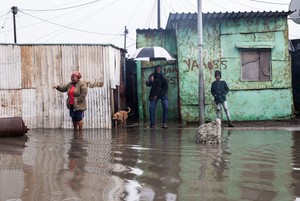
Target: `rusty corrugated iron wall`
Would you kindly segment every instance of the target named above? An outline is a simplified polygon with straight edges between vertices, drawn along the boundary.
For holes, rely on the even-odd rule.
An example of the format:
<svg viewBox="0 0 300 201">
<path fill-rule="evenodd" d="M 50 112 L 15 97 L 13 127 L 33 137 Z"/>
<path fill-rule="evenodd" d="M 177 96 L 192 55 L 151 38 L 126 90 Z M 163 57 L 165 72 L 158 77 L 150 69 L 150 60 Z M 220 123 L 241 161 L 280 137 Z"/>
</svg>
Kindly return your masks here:
<svg viewBox="0 0 300 201">
<path fill-rule="evenodd" d="M 72 128 L 72 123 L 69 116 L 69 112 L 66 107 L 66 93 L 61 93 L 52 89 L 52 85 L 70 82 L 71 73 L 78 69 L 83 75 L 82 80 L 86 82 L 88 86 L 88 93 L 87 98 L 88 108 L 85 113 L 84 124 L 84 128 L 111 128 L 111 119 L 114 101 L 112 97 L 112 93 L 120 84 L 120 70 L 122 55 L 122 50 L 108 45 L 12 45 L 2 44 L 0 47 L 0 74 L 1 78 L 0 83 L 0 117 L 7 117 L 22 116 L 26 125 L 30 128 Z"/>
</svg>

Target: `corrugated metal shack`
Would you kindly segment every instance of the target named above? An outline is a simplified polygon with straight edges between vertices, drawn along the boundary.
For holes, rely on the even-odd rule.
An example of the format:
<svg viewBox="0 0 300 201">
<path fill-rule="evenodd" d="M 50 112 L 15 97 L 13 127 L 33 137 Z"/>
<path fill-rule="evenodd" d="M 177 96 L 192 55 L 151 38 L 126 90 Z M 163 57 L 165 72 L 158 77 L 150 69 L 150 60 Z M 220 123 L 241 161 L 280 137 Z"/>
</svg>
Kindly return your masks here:
<svg viewBox="0 0 300 201">
<path fill-rule="evenodd" d="M 267 120 L 283 118 L 290 118 L 294 113 L 291 77 L 291 60 L 289 52 L 287 16 L 292 12 L 262 12 L 203 13 L 203 59 L 205 90 L 205 112 L 206 120 L 215 120 L 215 110 L 213 98 L 210 92 L 210 87 L 214 79 L 214 71 L 218 68 L 222 73 L 222 78 L 227 81 L 230 91 L 227 97 L 232 119 L 237 121 L 250 120 Z M 197 13 L 175 13 L 170 15 L 165 30 L 137 30 L 137 47 L 156 45 L 163 46 L 177 57 L 178 88 L 174 87 L 170 88 L 172 94 L 178 94 L 178 97 L 170 97 L 178 100 L 178 115 L 185 122 L 197 122 L 199 118 L 199 98 L 198 94 L 199 82 L 198 46 Z M 141 63 L 141 84 L 148 73 L 145 67 L 145 63 Z M 146 89 L 142 88 L 142 95 Z"/>
<path fill-rule="evenodd" d="M 111 119 L 113 111 L 117 110 L 123 100 L 119 99 L 120 95 L 119 88 L 120 84 L 124 84 L 121 75 L 125 58 L 125 50 L 116 47 L 112 45 L 89 45 L 81 44 L 59 45 L 13 44 L 0 44 L 0 117 L 22 117 L 28 128 L 72 128 L 72 123 L 65 103 L 67 97 L 66 93 L 61 93 L 51 88 L 56 84 L 66 83 L 70 81 L 70 76 L 73 71 L 78 70 L 82 73 L 82 80 L 86 82 L 88 86 L 88 93 L 87 98 L 88 108 L 85 113 L 84 124 L 84 128 L 112 128 L 112 123 Z"/>
</svg>

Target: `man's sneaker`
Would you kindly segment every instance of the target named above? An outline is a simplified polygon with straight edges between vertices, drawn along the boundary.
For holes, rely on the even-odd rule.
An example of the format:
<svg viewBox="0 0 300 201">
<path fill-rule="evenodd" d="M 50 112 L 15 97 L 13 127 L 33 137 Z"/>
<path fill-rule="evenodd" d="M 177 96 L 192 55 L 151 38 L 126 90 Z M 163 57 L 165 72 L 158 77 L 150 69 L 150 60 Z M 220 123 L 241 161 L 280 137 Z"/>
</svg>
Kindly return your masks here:
<svg viewBox="0 0 300 201">
<path fill-rule="evenodd" d="M 155 128 L 155 125 L 150 125 L 149 128 Z"/>
<path fill-rule="evenodd" d="M 229 127 L 235 127 L 234 124 L 233 125 L 231 121 L 229 121 L 228 124 Z"/>
<path fill-rule="evenodd" d="M 163 123 L 162 128 L 167 128 L 167 124 L 165 123 Z"/>
</svg>

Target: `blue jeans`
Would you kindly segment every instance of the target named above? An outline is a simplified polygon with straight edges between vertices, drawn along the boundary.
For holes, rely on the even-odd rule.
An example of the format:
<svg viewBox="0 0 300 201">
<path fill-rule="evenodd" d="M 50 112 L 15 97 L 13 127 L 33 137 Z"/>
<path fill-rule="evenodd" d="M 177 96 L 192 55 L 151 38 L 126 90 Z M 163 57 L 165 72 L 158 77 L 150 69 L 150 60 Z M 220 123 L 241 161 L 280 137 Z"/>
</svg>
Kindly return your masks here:
<svg viewBox="0 0 300 201">
<path fill-rule="evenodd" d="M 157 104 L 159 99 L 155 99 L 157 100 L 150 100 L 149 108 L 150 118 L 150 125 L 153 126 L 155 125 L 155 113 Z M 163 112 L 162 119 L 162 123 L 166 123 L 168 112 L 168 108 L 169 104 L 168 97 L 166 96 L 160 99 L 161 101 Z"/>
</svg>

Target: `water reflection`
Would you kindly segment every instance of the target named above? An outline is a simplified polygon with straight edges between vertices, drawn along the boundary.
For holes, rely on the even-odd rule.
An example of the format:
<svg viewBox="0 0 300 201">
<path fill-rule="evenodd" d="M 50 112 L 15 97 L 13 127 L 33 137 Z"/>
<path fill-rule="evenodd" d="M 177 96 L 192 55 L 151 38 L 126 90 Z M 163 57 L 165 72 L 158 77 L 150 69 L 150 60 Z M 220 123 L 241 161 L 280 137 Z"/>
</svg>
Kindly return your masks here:
<svg viewBox="0 0 300 201">
<path fill-rule="evenodd" d="M 0 189 L 0 199 L 5 201 L 11 198 L 18 198 L 22 194 L 22 190 L 24 185 L 23 173 L 24 163 L 22 155 L 25 147 L 25 144 L 27 140 L 27 136 L 20 136 L 22 137 L 8 138 L 1 138 L 0 141 L 0 179 L 1 177 L 0 184 L 1 188 Z"/>
<path fill-rule="evenodd" d="M 292 163 L 293 169 L 292 174 L 292 178 L 290 182 L 290 189 L 292 194 L 296 194 L 295 195 L 298 199 L 296 200 L 300 200 L 300 150 L 300 131 L 294 131 L 292 134 L 293 141 L 292 150 Z"/>
<path fill-rule="evenodd" d="M 223 131 L 221 144 L 209 144 L 205 145 L 193 143 L 197 128 L 188 128 L 148 129 L 141 127 L 118 128 L 113 129 L 85 130 L 81 133 L 63 129 L 43 130 L 29 130 L 28 139 L 0 139 L 0 174 L 1 178 L 0 201 L 15 200 L 29 201 L 70 200 L 101 200 L 105 201 L 126 200 L 130 201 L 141 200 L 153 201 L 160 200 L 187 200 L 246 201 L 258 200 L 271 201 L 294 200 L 300 196 L 300 158 L 299 133 L 287 131 Z"/>
</svg>

